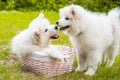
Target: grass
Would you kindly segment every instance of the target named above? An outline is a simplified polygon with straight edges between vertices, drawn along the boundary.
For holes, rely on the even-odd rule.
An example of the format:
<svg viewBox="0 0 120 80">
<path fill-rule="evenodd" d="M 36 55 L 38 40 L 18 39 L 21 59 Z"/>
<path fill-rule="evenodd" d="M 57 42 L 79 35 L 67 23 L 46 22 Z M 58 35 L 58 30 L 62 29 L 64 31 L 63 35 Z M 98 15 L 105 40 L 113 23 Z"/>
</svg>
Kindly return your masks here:
<svg viewBox="0 0 120 80">
<path fill-rule="evenodd" d="M 38 16 L 39 12 L 21 12 L 13 11 L 5 12 L 7 11 L 4 11 L 0 12 L 0 80 L 120 80 L 120 55 L 118 55 L 113 66 L 111 67 L 107 67 L 105 63 L 100 64 L 97 72 L 94 76 L 90 76 L 83 74 L 85 73 L 79 72 L 75 72 L 74 69 L 75 69 L 77 65 L 76 61 L 76 57 L 75 59 L 73 71 L 70 73 L 69 73 L 59 76 L 51 78 L 46 78 L 42 76 L 39 76 L 31 72 L 26 71 L 21 68 L 21 65 L 19 61 L 11 57 L 13 56 L 10 55 L 11 51 L 10 42 L 13 36 L 20 32 L 21 30 L 26 29 L 31 20 L 37 16 Z M 55 23 L 58 19 L 59 18 L 58 13 L 49 11 L 51 12 L 46 11 L 45 13 L 44 11 L 45 16 L 49 19 L 52 24 L 56 24 Z M 53 44 L 65 44 L 71 46 L 70 41 L 69 43 L 68 37 L 63 34 L 60 32 L 59 31 L 60 38 L 57 40 L 53 41 Z"/>
</svg>

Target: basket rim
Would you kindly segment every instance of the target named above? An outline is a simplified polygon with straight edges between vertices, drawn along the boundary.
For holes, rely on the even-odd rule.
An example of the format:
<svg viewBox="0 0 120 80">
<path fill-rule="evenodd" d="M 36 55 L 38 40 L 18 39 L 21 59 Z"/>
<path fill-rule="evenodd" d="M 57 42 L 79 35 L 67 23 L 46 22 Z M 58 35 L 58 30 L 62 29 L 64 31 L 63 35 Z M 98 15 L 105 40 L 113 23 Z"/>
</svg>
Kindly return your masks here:
<svg viewBox="0 0 120 80">
<path fill-rule="evenodd" d="M 20 61 L 23 60 L 32 60 L 40 62 L 61 62 L 61 61 L 57 59 L 51 58 L 47 57 L 49 58 L 36 58 L 31 56 L 29 57 L 19 57 Z M 74 49 L 72 47 L 64 45 L 60 46 L 62 45 L 56 45 L 54 46 L 61 47 L 65 47 L 69 48 L 68 52 L 66 51 L 62 54 L 67 53 L 71 54 L 70 55 L 70 56 L 66 58 L 68 59 L 74 57 Z M 64 62 L 66 61 L 67 62 L 65 59 Z"/>
</svg>

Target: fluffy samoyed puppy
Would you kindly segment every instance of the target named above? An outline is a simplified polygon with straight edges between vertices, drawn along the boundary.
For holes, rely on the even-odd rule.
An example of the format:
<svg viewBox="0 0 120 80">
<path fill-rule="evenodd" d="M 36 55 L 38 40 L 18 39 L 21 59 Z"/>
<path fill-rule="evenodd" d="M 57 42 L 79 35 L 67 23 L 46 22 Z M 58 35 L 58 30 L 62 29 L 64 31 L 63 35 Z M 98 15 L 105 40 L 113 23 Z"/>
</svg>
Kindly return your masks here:
<svg viewBox="0 0 120 80">
<path fill-rule="evenodd" d="M 76 71 L 86 71 L 85 73 L 89 75 L 94 75 L 97 69 L 98 65 L 98 63 L 102 61 L 103 59 L 104 61 L 107 55 L 108 59 L 108 65 L 111 66 L 114 62 L 114 60 L 118 52 L 119 46 L 119 41 L 120 35 L 119 37 L 120 31 L 120 9 L 118 8 L 116 8 L 112 10 L 107 14 L 109 15 L 105 14 L 96 12 L 92 12 L 87 10 L 80 6 L 76 5 L 69 5 L 71 6 L 67 6 L 61 9 L 60 10 L 59 15 L 60 13 L 60 18 L 56 23 L 59 27 L 60 25 L 60 30 L 64 32 L 67 36 L 68 35 L 72 44 L 75 49 L 77 57 L 78 65 Z M 87 64 L 87 68 L 86 66 Z"/>
<path fill-rule="evenodd" d="M 41 56 L 48 56 L 58 59 L 62 60 L 64 59 L 63 55 L 60 54 L 59 50 L 57 50 L 57 48 L 53 45 L 50 43 L 51 38 L 52 39 L 56 39 L 60 36 L 57 35 L 57 26 L 52 25 L 51 26 L 49 22 L 46 18 L 45 19 L 43 14 L 42 14 L 41 14 L 30 23 L 28 28 L 18 34 L 13 38 L 11 43 L 12 45 L 12 51 L 19 56 L 27 57 L 33 54 L 33 53 L 36 54 L 40 55 Z"/>
</svg>

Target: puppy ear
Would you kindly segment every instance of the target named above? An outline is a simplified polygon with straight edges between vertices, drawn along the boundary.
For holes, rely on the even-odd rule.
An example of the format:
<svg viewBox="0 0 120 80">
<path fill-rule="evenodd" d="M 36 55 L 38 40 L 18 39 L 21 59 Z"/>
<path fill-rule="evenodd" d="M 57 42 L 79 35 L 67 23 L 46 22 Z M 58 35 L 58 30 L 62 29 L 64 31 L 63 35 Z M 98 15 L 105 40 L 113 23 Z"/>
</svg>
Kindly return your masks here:
<svg viewBox="0 0 120 80">
<path fill-rule="evenodd" d="M 35 38 L 37 42 L 40 41 L 40 30 L 38 29 L 34 29 L 34 33 L 32 34 L 34 34 L 34 38 Z"/>
<path fill-rule="evenodd" d="M 72 7 L 71 12 L 72 15 L 75 16 L 75 11 L 74 7 Z"/>
<path fill-rule="evenodd" d="M 71 16 L 72 14 L 74 18 L 79 19 L 80 17 L 78 10 L 77 11 L 78 6 L 74 5 L 72 5 L 71 8 Z"/>
<path fill-rule="evenodd" d="M 44 18 L 44 14 L 42 13 L 40 13 L 38 17 L 40 18 Z"/>
<path fill-rule="evenodd" d="M 82 18 L 81 14 L 82 16 L 82 9 L 83 11 L 82 7 L 81 7 L 77 5 L 71 5 L 71 15 L 73 16 L 73 20 L 74 19 L 76 24 L 80 24 L 80 19 Z M 80 30 L 78 26 L 79 25 L 74 25 L 74 28 L 76 31 L 75 30 L 76 34 L 75 32 L 76 35 L 81 34 L 79 33 L 83 31 L 82 25 Z"/>
</svg>

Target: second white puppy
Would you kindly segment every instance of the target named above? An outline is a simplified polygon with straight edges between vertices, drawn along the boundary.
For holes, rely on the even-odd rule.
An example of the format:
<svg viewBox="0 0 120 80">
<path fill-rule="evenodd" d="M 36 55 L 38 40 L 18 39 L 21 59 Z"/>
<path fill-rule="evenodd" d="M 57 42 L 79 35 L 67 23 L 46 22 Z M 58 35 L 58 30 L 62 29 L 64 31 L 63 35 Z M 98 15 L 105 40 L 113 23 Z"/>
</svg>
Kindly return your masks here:
<svg viewBox="0 0 120 80">
<path fill-rule="evenodd" d="M 116 8 L 112 10 L 108 13 L 108 15 L 105 14 L 92 12 L 87 10 L 80 6 L 76 5 L 69 5 L 71 6 L 67 6 L 61 9 L 60 10 L 60 19 L 56 23 L 59 27 L 60 25 L 60 30 L 62 31 L 69 37 L 72 44 L 76 51 L 78 63 L 78 67 L 77 67 L 76 71 L 83 71 L 87 69 L 86 74 L 90 75 L 94 75 L 97 69 L 98 65 L 98 63 L 102 61 L 102 58 L 106 58 L 105 55 L 107 55 L 108 59 L 108 65 L 111 66 L 114 62 L 116 56 L 118 52 L 119 46 L 120 40 L 119 42 L 120 36 L 120 8 Z M 88 70 L 86 66 L 86 64 L 88 66 Z"/>
<path fill-rule="evenodd" d="M 54 45 L 50 44 L 50 40 L 52 39 L 56 39 L 60 36 L 57 35 L 57 26 L 50 25 L 49 21 L 45 18 L 44 19 L 44 15 L 42 14 L 41 14 L 30 23 L 28 28 L 21 32 L 13 38 L 11 43 L 12 45 L 12 51 L 19 56 L 26 57 L 30 56 L 34 53 L 44 56 L 48 56 L 62 60 L 64 60 L 63 54 L 62 56 L 60 53 Z"/>
</svg>

